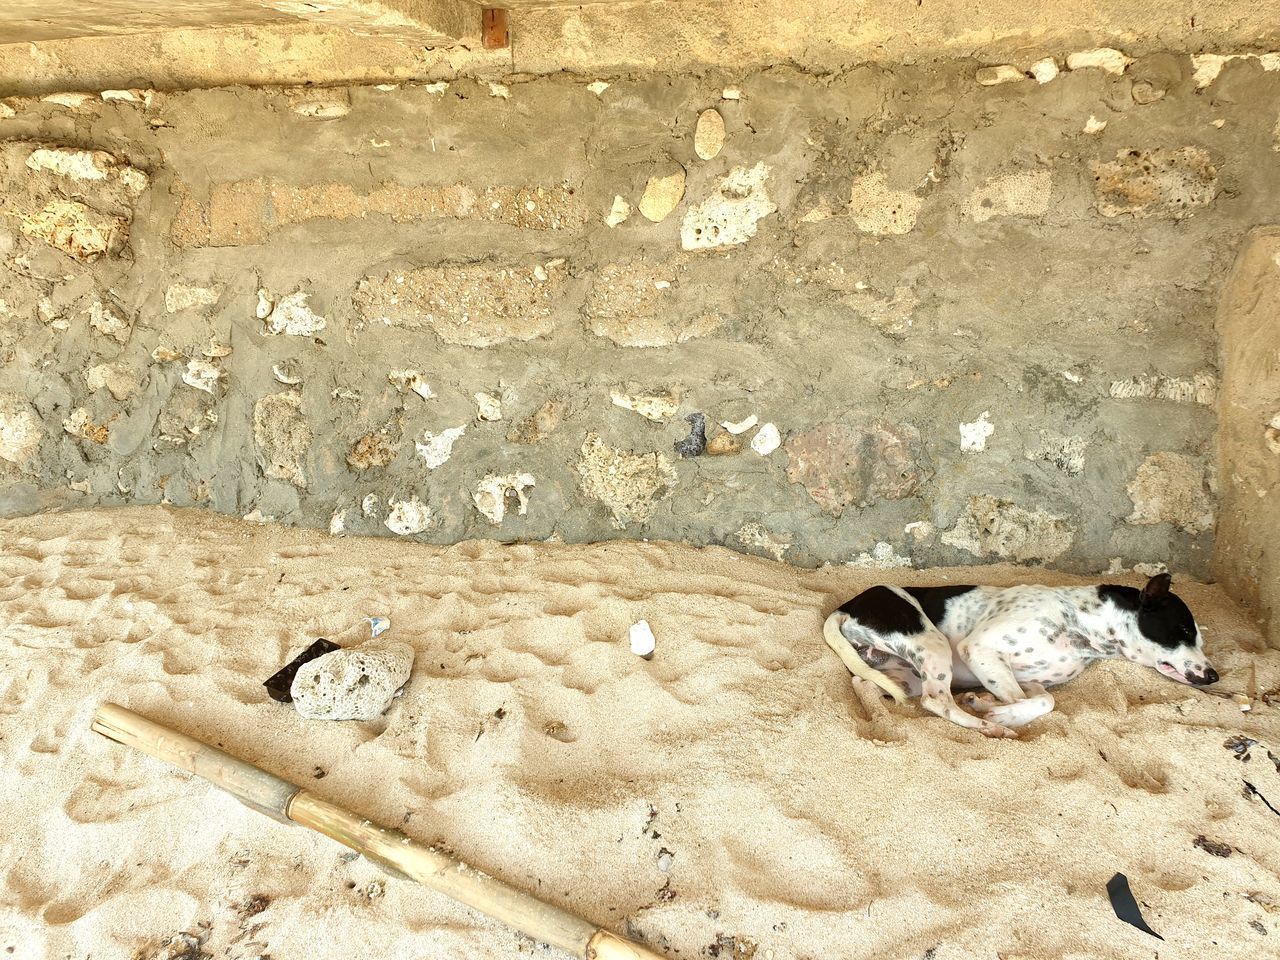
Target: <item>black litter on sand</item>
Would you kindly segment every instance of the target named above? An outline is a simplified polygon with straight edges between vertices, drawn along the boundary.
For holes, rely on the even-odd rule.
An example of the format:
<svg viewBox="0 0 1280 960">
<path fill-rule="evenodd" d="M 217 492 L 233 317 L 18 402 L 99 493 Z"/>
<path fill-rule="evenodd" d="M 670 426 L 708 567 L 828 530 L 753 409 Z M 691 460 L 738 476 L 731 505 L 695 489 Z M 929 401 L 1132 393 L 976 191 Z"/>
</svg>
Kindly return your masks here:
<svg viewBox="0 0 1280 960">
<path fill-rule="evenodd" d="M 1127 877 L 1121 873 L 1116 873 L 1107 884 L 1107 891 L 1116 916 L 1123 921 L 1161 940 L 1165 939 L 1149 927 L 1145 921 L 1130 888 Z"/>
<path fill-rule="evenodd" d="M 322 638 L 315 641 L 293 660 L 264 682 L 270 697 L 278 702 L 288 703 L 292 702 L 291 687 L 294 678 L 301 666 L 314 659 L 339 649 L 339 645 Z"/>
</svg>

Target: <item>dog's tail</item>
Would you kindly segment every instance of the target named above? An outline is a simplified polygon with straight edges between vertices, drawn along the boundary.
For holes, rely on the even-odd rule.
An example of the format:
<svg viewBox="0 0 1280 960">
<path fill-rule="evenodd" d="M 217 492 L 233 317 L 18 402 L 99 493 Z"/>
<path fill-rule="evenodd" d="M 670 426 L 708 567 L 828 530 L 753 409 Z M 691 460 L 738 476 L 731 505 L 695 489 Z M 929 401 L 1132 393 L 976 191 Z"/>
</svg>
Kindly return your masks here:
<svg viewBox="0 0 1280 960">
<path fill-rule="evenodd" d="M 906 702 L 906 694 L 900 685 L 889 677 L 865 663 L 852 645 L 841 633 L 841 626 L 849 615 L 837 609 L 824 622 L 823 633 L 826 643 L 837 655 L 852 674 L 878 686 L 894 698 L 895 702 L 902 703 Z"/>
</svg>

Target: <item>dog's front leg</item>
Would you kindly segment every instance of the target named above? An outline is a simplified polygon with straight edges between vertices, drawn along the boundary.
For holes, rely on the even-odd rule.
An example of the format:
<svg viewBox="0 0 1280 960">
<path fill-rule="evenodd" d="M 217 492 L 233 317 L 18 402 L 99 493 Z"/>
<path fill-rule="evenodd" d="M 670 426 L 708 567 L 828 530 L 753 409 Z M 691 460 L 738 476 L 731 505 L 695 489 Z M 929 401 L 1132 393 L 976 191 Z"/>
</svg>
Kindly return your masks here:
<svg viewBox="0 0 1280 960">
<path fill-rule="evenodd" d="M 1011 703 L 1000 703 L 989 693 L 978 694 L 971 692 L 961 695 L 961 704 L 995 722 L 1014 729 L 1022 727 L 1054 710 L 1055 702 L 1053 697 L 1042 685 L 1035 683 L 1026 683 L 1027 698 Z"/>
</svg>

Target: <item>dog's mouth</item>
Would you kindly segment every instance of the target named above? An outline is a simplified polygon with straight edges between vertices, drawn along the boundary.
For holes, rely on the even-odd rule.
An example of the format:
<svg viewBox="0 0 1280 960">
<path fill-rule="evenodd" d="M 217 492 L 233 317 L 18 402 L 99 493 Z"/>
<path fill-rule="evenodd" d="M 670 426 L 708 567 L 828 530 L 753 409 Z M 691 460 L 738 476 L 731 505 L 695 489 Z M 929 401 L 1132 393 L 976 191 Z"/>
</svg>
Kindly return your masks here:
<svg viewBox="0 0 1280 960">
<path fill-rule="evenodd" d="M 1172 664 L 1166 661 L 1159 661 L 1156 668 L 1162 673 L 1181 683 L 1196 686 L 1205 686 L 1215 683 L 1219 680 L 1219 674 L 1211 667 L 1206 667 L 1203 674 L 1190 674 L 1182 672 Z"/>
<path fill-rule="evenodd" d="M 1166 661 L 1159 661 L 1156 668 L 1163 674 L 1177 681 L 1188 685 L 1190 682 L 1185 674 L 1179 670 L 1172 664 Z"/>
</svg>

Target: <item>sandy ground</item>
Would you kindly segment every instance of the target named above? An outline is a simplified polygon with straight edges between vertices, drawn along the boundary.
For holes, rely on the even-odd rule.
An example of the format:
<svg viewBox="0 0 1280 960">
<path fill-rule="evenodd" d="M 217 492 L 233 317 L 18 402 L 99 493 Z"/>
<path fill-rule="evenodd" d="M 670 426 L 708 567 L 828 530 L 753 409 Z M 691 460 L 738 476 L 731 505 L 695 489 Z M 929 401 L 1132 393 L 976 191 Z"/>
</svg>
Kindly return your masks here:
<svg viewBox="0 0 1280 960">
<path fill-rule="evenodd" d="M 258 816 L 206 784 L 89 732 L 91 711 L 108 698 L 214 742 L 358 811 L 447 846 L 473 864 L 678 957 L 805 958 L 1260 957 L 1280 947 L 1280 816 L 1280 775 L 1263 746 L 1280 755 L 1278 712 L 1258 699 L 1252 712 L 1124 662 L 1100 664 L 1058 692 L 1058 710 L 1011 741 L 994 741 L 858 691 L 820 639 L 821 615 L 861 587 L 888 576 L 899 582 L 1065 578 L 1011 568 L 935 571 L 800 570 L 723 551 L 649 542 L 587 546 L 466 544 L 448 549 L 348 538 L 153 508 L 50 515 L 0 522 L 0 954 L 20 958 L 349 960 L 356 957 L 481 958 L 552 955 L 495 923 L 382 871 L 323 837 Z M 391 616 L 390 637 L 414 644 L 419 656 L 404 696 L 376 723 L 309 723 L 267 698 L 260 682 L 315 636 L 339 636 L 375 612 Z M 1200 619 L 1226 694 L 1280 687 L 1280 659 L 1214 586 L 1181 585 Z M 1122 870 L 1164 944 L 1116 920 L 1105 898 L 1105 882 Z M 626 629 L 642 616 L 654 626 L 659 650 L 649 663 L 629 654 Z M 1246 763 L 1223 743 L 1239 733 L 1260 741 Z"/>
</svg>

